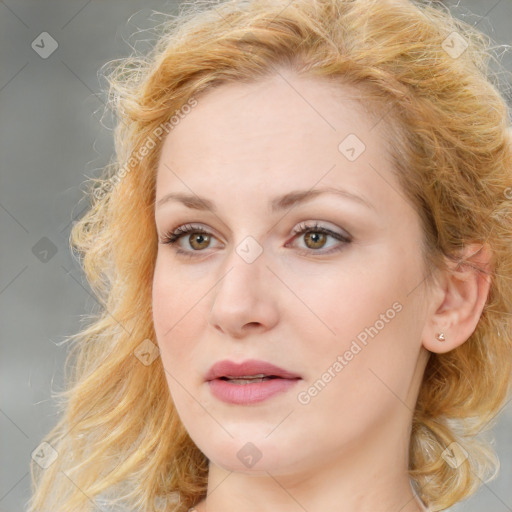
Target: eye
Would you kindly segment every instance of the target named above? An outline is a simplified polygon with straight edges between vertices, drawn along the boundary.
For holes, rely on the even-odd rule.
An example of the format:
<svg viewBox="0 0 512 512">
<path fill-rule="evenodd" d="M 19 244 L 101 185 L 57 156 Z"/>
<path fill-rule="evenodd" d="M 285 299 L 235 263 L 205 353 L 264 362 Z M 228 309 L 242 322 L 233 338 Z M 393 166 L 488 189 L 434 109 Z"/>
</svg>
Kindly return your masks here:
<svg viewBox="0 0 512 512">
<path fill-rule="evenodd" d="M 304 235 L 304 240 L 307 248 L 314 250 L 311 252 L 319 252 L 318 249 L 322 249 L 326 244 L 329 237 L 343 243 L 339 244 L 334 244 L 336 248 L 325 251 L 322 251 L 321 254 L 327 254 L 341 250 L 343 246 L 351 242 L 352 240 L 351 236 L 347 234 L 337 232 L 319 225 L 316 221 L 313 225 L 309 225 L 306 223 L 302 223 L 293 230 L 293 233 L 297 235 Z"/>
<path fill-rule="evenodd" d="M 199 252 L 203 249 L 207 248 L 211 240 L 212 236 L 209 232 L 200 226 L 195 226 L 191 224 L 188 224 L 181 226 L 174 230 L 165 234 L 160 241 L 161 244 L 167 244 L 173 246 L 180 246 L 180 240 L 186 236 L 184 235 L 190 234 L 187 240 L 190 246 L 194 249 L 193 251 L 185 250 L 179 247 L 174 247 L 176 253 L 191 256 L 193 256 L 192 252 Z"/>
</svg>

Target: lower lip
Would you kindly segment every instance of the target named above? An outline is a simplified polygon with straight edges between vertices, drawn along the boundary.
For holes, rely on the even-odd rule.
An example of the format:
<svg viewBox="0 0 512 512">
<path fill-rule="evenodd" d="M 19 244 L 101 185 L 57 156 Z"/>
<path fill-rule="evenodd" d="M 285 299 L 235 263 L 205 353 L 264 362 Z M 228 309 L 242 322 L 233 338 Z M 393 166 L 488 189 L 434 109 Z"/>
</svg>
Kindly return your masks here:
<svg viewBox="0 0 512 512">
<path fill-rule="evenodd" d="M 235 384 L 225 380 L 217 379 L 208 381 L 212 394 L 219 399 L 228 403 L 243 405 L 260 402 L 265 400 L 276 394 L 286 391 L 295 385 L 299 379 L 292 379 L 276 378 L 259 382 L 244 384 Z"/>
</svg>

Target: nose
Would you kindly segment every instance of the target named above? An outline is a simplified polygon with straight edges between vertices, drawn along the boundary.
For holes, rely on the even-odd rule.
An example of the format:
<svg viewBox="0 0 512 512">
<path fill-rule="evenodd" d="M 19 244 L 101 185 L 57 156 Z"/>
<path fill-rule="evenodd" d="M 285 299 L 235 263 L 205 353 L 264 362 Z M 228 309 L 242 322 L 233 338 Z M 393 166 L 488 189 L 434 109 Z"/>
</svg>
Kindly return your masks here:
<svg viewBox="0 0 512 512">
<path fill-rule="evenodd" d="M 210 312 L 209 324 L 215 329 L 234 338 L 242 338 L 253 333 L 262 333 L 272 328 L 278 323 L 279 314 L 275 291 L 277 284 L 275 275 L 267 268 L 264 252 L 254 261 L 248 262 L 234 250 L 227 263 L 211 295 L 213 300 Z"/>
</svg>

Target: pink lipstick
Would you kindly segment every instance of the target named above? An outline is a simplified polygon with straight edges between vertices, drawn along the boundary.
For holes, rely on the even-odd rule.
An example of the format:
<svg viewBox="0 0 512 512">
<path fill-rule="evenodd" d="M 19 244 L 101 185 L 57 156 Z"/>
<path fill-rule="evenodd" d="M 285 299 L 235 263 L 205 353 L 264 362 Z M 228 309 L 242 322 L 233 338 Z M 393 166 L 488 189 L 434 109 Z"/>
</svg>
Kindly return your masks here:
<svg viewBox="0 0 512 512">
<path fill-rule="evenodd" d="M 205 378 L 213 395 L 224 402 L 242 405 L 246 405 L 263 401 L 294 386 L 301 377 L 296 374 L 267 362 L 258 360 L 248 360 L 240 363 L 224 360 L 213 364 Z"/>
</svg>

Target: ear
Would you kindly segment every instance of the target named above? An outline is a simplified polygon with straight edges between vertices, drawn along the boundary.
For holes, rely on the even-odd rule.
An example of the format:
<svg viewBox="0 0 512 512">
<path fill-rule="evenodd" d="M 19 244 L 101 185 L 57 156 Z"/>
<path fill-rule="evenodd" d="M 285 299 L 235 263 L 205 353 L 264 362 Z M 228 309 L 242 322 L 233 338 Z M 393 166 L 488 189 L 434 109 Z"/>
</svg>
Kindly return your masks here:
<svg viewBox="0 0 512 512">
<path fill-rule="evenodd" d="M 488 244 L 469 244 L 461 251 L 459 263 L 450 261 L 448 270 L 444 271 L 434 286 L 429 311 L 429 315 L 425 323 L 422 340 L 424 348 L 434 353 L 444 353 L 454 349 L 466 341 L 475 330 L 488 297 L 491 281 L 490 273 L 491 265 L 491 252 Z M 445 341 L 440 341 L 435 337 L 439 333 L 444 333 Z"/>
</svg>

